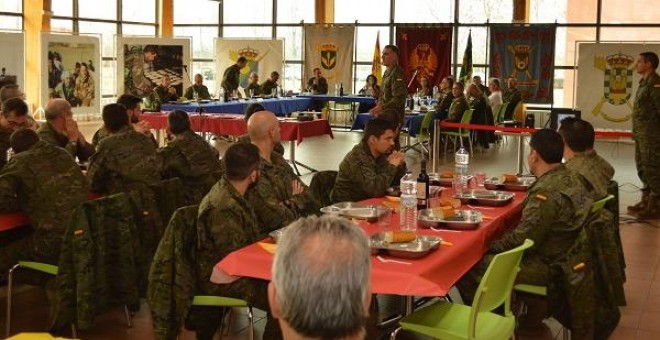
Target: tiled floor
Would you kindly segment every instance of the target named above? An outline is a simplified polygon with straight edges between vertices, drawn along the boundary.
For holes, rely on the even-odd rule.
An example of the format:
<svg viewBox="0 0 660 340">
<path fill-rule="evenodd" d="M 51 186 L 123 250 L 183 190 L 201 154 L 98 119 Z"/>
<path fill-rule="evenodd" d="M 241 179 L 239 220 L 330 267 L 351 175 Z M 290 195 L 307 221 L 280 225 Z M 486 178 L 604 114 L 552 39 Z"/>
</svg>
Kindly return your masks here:
<svg viewBox="0 0 660 340">
<path fill-rule="evenodd" d="M 621 227 L 621 233 L 627 264 L 626 272 L 628 280 L 625 287 L 628 306 L 621 308 L 622 318 L 611 339 L 660 339 L 660 252 L 660 222 L 642 223 L 623 217 Z M 307 139 L 297 148 L 297 159 L 319 170 L 337 169 L 339 163 L 347 151 L 361 138 L 361 134 L 354 132 L 335 132 L 335 139 L 331 141 L 327 136 Z M 153 339 L 148 305 L 143 304 L 141 310 L 134 316 L 132 329 L 125 328 L 122 310 L 117 310 L 98 318 L 95 328 L 78 334 L 83 339 Z M 632 144 L 624 143 L 598 142 L 596 150 L 616 167 L 615 179 L 620 183 L 620 203 L 622 210 L 637 199 L 639 182 L 635 169 Z M 15 296 L 14 321 L 13 331 L 36 331 L 44 328 L 48 312 L 45 296 L 40 289 L 23 286 Z M 515 172 L 516 143 L 514 139 L 509 138 L 507 144 L 473 155 L 470 168 L 484 170 L 489 176 Z M 376 314 L 386 315 L 398 309 L 398 299 L 391 297 L 379 297 L 380 313 L 374 312 L 368 328 L 368 339 L 376 339 L 383 335 L 383 331 L 374 327 Z M 542 329 L 522 331 L 518 334 L 518 339 L 553 339 L 559 332 L 558 323 L 548 319 Z M 243 311 L 237 311 L 227 339 L 247 339 L 245 328 L 246 323 Z M 4 308 L 6 292 L 3 286 L 0 293 L 0 336 L 4 336 L 5 314 Z M 405 159 L 414 172 L 418 172 L 420 155 L 410 150 Z M 82 123 L 81 127 L 86 136 L 91 136 L 97 125 L 92 123 Z M 421 339 L 414 335 L 401 333 L 400 339 Z M 184 332 L 181 339 L 194 339 L 194 333 Z M 259 337 L 264 323 L 261 319 L 256 325 Z M 218 142 L 216 146 L 222 151 L 228 146 L 225 142 Z M 449 169 L 452 163 L 440 164 L 440 170 Z M 308 183 L 311 178 L 311 174 L 303 174 L 302 178 Z M 263 313 L 257 312 L 257 316 L 263 317 Z"/>
</svg>

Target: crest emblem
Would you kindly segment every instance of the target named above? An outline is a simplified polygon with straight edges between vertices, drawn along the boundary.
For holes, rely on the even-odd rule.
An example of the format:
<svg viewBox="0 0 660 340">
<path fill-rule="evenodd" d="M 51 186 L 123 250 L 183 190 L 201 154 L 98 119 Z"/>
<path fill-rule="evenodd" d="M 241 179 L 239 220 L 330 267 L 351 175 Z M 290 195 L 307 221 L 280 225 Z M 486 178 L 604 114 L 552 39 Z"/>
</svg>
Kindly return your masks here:
<svg viewBox="0 0 660 340">
<path fill-rule="evenodd" d="M 606 57 L 596 56 L 594 62 L 594 67 L 604 72 L 604 95 L 600 102 L 592 109 L 592 114 L 596 116 L 602 115 L 604 119 L 613 122 L 624 122 L 630 119 L 632 115 L 632 106 L 629 100 L 632 93 L 632 86 L 634 59 L 632 56 L 620 53 L 610 55 Z M 616 106 L 628 106 L 630 111 L 622 117 L 616 117 L 603 111 L 603 106 L 607 103 Z"/>
<path fill-rule="evenodd" d="M 330 43 L 325 44 L 321 44 L 319 47 L 320 53 L 321 65 L 324 69 L 328 70 L 332 70 L 336 66 L 337 62 L 337 45 Z"/>
<path fill-rule="evenodd" d="M 268 53 L 262 55 L 260 51 L 251 47 L 247 46 L 238 50 L 229 50 L 230 60 L 236 60 L 240 57 L 245 57 L 247 61 L 246 67 L 240 70 L 239 85 L 244 88 L 247 87 L 249 83 L 249 76 L 253 71 L 258 73 L 259 69 L 259 63 Z"/>
<path fill-rule="evenodd" d="M 410 75 L 414 74 L 417 70 L 416 80 L 418 81 L 424 76 L 431 81 L 434 79 L 438 66 L 438 57 L 429 44 L 419 44 L 409 53 L 409 60 L 408 71 Z"/>
</svg>

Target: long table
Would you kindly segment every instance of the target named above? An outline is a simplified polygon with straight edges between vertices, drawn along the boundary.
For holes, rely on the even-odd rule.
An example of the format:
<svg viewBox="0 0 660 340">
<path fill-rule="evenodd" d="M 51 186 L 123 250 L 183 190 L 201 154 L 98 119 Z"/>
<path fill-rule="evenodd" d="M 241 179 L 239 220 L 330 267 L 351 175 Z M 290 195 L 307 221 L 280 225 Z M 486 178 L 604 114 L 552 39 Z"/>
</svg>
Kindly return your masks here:
<svg viewBox="0 0 660 340">
<path fill-rule="evenodd" d="M 404 126 L 407 130 L 409 136 L 414 137 L 418 134 L 421 129 L 421 124 L 424 117 L 426 113 L 421 113 L 417 114 L 406 114 L 404 117 Z M 369 113 L 360 113 L 356 116 L 352 125 L 351 130 L 363 130 L 366 126 L 369 121 L 375 118 L 375 116 Z"/>
<path fill-rule="evenodd" d="M 310 109 L 312 104 L 312 99 L 300 97 L 284 97 L 282 98 L 256 99 L 243 100 L 228 102 L 211 102 L 199 103 L 195 102 L 171 104 L 162 104 L 161 110 L 167 112 L 175 110 L 182 110 L 191 113 L 199 113 L 201 108 L 203 113 L 220 113 L 243 114 L 248 105 L 254 103 L 258 103 L 264 106 L 265 109 L 273 112 L 279 116 L 284 116 L 297 111 L 304 111 Z"/>
<path fill-rule="evenodd" d="M 297 165 L 303 167 L 311 171 L 316 172 L 317 170 L 295 160 L 296 145 L 302 143 L 305 138 L 319 136 L 328 135 L 332 138 L 334 138 L 329 122 L 324 119 L 320 119 L 309 121 L 300 121 L 288 119 L 280 119 L 280 133 L 282 141 L 289 141 L 289 159 L 296 173 L 300 175 Z M 247 125 L 242 115 L 231 114 L 227 115 L 204 115 L 190 114 L 192 129 L 197 132 L 205 132 L 223 135 L 240 136 L 247 134 Z M 141 115 L 141 119 L 149 122 L 153 129 L 160 130 L 166 129 L 167 125 L 167 114 L 163 113 L 146 113 Z"/>
<path fill-rule="evenodd" d="M 376 102 L 376 98 L 369 96 L 345 95 L 346 96 L 323 95 L 319 94 L 315 95 L 309 94 L 302 94 L 297 96 L 299 98 L 308 98 L 324 102 L 332 101 L 342 103 L 350 103 L 355 102 L 359 103 L 372 104 Z"/>
<path fill-rule="evenodd" d="M 399 295 L 408 297 L 419 296 L 445 296 L 453 285 L 482 258 L 483 254 L 490 243 L 515 226 L 520 219 L 525 193 L 516 192 L 512 203 L 499 208 L 473 207 L 482 212 L 485 218 L 478 229 L 466 231 L 418 229 L 418 234 L 438 236 L 454 245 L 442 246 L 422 259 L 405 259 L 410 265 L 394 263 L 383 263 L 372 256 L 371 288 L 373 293 Z M 213 269 L 211 281 L 218 284 L 230 283 L 240 277 L 246 277 L 270 280 L 272 275 L 271 271 L 273 256 L 257 243 L 254 243 L 231 253 L 221 260 Z M 359 224 L 369 236 L 383 230 L 374 223 L 360 222 Z M 399 229 L 399 214 L 393 214 L 390 229 Z M 364 203 L 377 205 L 383 202 L 383 197 L 364 201 Z M 272 242 L 268 238 L 263 242 Z"/>
</svg>

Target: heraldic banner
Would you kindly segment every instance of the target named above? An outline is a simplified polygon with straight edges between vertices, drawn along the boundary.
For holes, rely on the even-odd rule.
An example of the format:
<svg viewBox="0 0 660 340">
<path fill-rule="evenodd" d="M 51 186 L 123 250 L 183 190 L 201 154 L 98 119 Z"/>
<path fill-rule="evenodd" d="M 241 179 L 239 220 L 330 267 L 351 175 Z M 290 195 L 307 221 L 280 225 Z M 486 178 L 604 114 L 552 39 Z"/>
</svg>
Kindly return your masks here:
<svg viewBox="0 0 660 340">
<path fill-rule="evenodd" d="M 249 80 L 249 76 L 253 71 L 259 75 L 259 85 L 270 77 L 271 72 L 276 71 L 280 74 L 280 84 L 283 86 L 288 85 L 283 83 L 284 77 L 283 73 L 284 47 L 284 43 L 282 39 L 271 40 L 269 39 L 216 39 L 216 62 L 218 73 L 216 88 L 220 88 L 220 84 L 224 70 L 235 64 L 236 60 L 243 55 L 247 60 L 247 64 L 245 68 L 241 69 L 239 83 L 240 87 L 244 88 L 248 86 Z M 288 84 L 290 86 L 294 84 Z"/>
<path fill-rule="evenodd" d="M 436 86 L 441 82 L 442 78 L 450 75 L 452 43 L 452 26 L 428 27 L 418 27 L 414 26 L 398 25 L 396 28 L 396 44 L 400 51 L 399 56 L 399 62 L 406 75 L 406 82 L 411 84 L 408 89 L 409 94 L 415 92 L 419 86 L 419 81 L 422 77 L 426 77 L 429 81 L 430 86 Z M 415 79 L 410 83 L 414 75 Z"/>
<path fill-rule="evenodd" d="M 576 102 L 576 108 L 581 110 L 581 117 L 585 120 L 591 122 L 594 127 L 604 129 L 613 129 L 632 130 L 632 113 L 636 92 L 639 85 L 640 75 L 635 72 L 635 62 L 638 55 L 643 52 L 650 51 L 660 54 L 660 44 L 622 43 L 588 43 L 578 43 L 578 65 Z"/>
<path fill-rule="evenodd" d="M 518 88 L 525 103 L 535 103 L 552 104 L 553 94 L 555 43 L 556 25 L 531 25 L 527 26 L 493 25 L 490 32 L 490 77 L 500 78 L 506 85 L 506 79 L 512 77 L 517 79 Z"/>
<path fill-rule="evenodd" d="M 353 79 L 353 69 L 355 25 L 331 25 L 327 26 L 315 25 L 305 25 L 305 55 L 304 72 L 303 81 L 306 85 L 308 79 L 312 77 L 314 68 L 320 68 L 322 76 L 327 79 L 329 88 L 329 94 L 333 94 L 335 85 L 343 84 L 344 93 L 352 93 Z"/>
</svg>

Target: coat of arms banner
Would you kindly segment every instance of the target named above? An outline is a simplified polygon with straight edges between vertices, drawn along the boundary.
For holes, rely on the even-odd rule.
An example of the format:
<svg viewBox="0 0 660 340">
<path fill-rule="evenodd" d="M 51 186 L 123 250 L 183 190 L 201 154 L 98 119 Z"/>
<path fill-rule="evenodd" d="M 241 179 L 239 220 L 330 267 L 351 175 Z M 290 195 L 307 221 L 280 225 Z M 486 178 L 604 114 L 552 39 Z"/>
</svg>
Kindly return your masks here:
<svg viewBox="0 0 660 340">
<path fill-rule="evenodd" d="M 492 25 L 490 32 L 490 77 L 498 77 L 505 85 L 507 77 L 517 79 L 518 88 L 525 103 L 534 103 L 551 104 L 553 100 L 553 91 L 556 25 L 527 25 L 523 26 L 501 25 Z"/>
<path fill-rule="evenodd" d="M 452 26 L 421 27 L 413 26 L 397 25 L 396 30 L 396 44 L 400 51 L 399 56 L 399 62 L 403 69 L 406 75 L 406 81 L 410 82 L 413 77 L 415 78 L 412 82 L 408 89 L 409 93 L 414 93 L 419 86 L 419 80 L 425 76 L 428 80 L 431 87 L 439 84 L 443 77 L 450 76 L 452 43 Z"/>
<path fill-rule="evenodd" d="M 637 89 L 639 87 L 640 75 L 635 72 L 635 62 L 638 55 L 643 52 L 652 51 L 660 55 L 660 44 L 638 43 L 605 43 L 579 42 L 578 47 L 578 67 L 576 101 L 576 108 L 582 111 L 582 118 L 592 123 L 594 127 L 598 128 L 631 130 L 632 126 L 632 111 Z"/>
<path fill-rule="evenodd" d="M 305 25 L 305 54 L 304 73 L 303 82 L 306 83 L 308 79 L 312 77 L 314 68 L 320 68 L 323 77 L 327 79 L 330 91 L 332 93 L 335 85 L 343 84 L 344 93 L 352 93 L 355 25 Z"/>
</svg>

